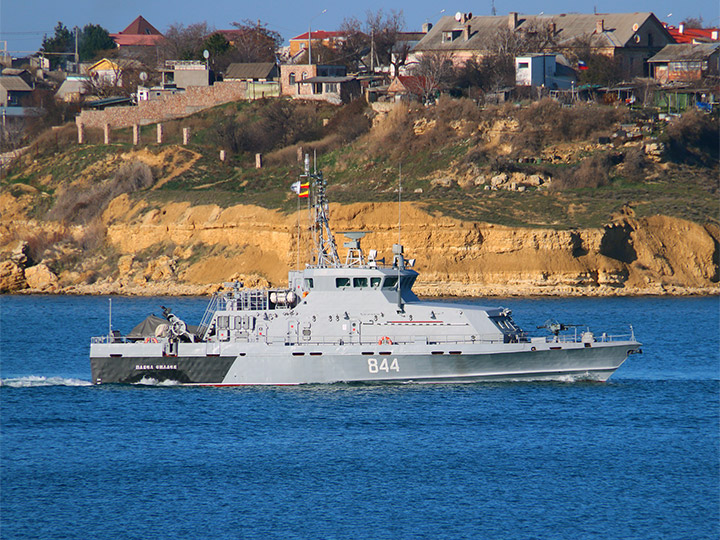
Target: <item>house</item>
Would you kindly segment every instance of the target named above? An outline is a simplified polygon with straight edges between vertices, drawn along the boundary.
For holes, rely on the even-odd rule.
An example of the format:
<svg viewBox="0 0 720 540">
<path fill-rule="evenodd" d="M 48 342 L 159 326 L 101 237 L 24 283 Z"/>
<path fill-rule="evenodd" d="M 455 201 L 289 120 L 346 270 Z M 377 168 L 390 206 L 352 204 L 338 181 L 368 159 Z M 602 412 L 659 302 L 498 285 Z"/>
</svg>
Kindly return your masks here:
<svg viewBox="0 0 720 540">
<path fill-rule="evenodd" d="M 22 100 L 30 95 L 32 88 L 21 78 L 17 76 L 0 76 L 0 107 L 18 107 L 22 106 Z"/>
<path fill-rule="evenodd" d="M 32 88 L 34 85 L 33 75 L 27 69 L 17 68 L 5 68 L 1 71 L 2 76 L 16 76 L 21 78 L 26 84 Z"/>
<path fill-rule="evenodd" d="M 571 89 L 577 82 L 577 76 L 575 71 L 569 64 L 563 55 L 535 53 L 515 57 L 516 86 L 528 86 L 562 90 Z"/>
<path fill-rule="evenodd" d="M 67 102 L 76 102 L 81 101 L 83 97 L 88 91 L 89 81 L 89 77 L 85 76 L 72 75 L 68 75 L 55 93 L 55 98 L 60 101 Z"/>
<path fill-rule="evenodd" d="M 677 27 L 669 25 L 665 26 L 668 31 L 673 38 L 675 42 L 680 44 L 685 43 L 701 43 L 716 42 L 720 40 L 720 28 L 703 28 L 699 29 L 695 28 L 688 28 L 684 23 L 680 23 Z"/>
<path fill-rule="evenodd" d="M 436 86 L 427 78 L 420 76 L 413 76 L 397 75 L 390 84 L 387 89 L 387 94 L 392 100 L 397 101 L 412 99 L 420 99 L 425 95 L 437 90 Z"/>
<path fill-rule="evenodd" d="M 624 75 L 630 77 L 648 75 L 647 60 L 664 46 L 673 42 L 672 37 L 653 13 L 619 13 L 536 15 L 521 15 L 513 11 L 506 16 L 474 16 L 470 13 L 459 13 L 454 17 L 443 17 L 414 48 L 412 54 L 415 60 L 426 53 L 444 53 L 449 55 L 455 65 L 461 65 L 470 59 L 479 59 L 492 53 L 497 47 L 499 39 L 540 38 L 543 49 L 549 52 L 561 52 L 564 47 L 575 47 L 579 43 L 587 43 L 591 52 L 620 59 Z"/>
<path fill-rule="evenodd" d="M 662 84 L 674 82 L 686 82 L 699 81 L 706 77 L 711 76 L 717 77 L 720 73 L 720 42 L 718 43 L 695 43 L 672 44 L 668 45 L 648 61 L 653 68 L 653 77 Z"/>
<path fill-rule="evenodd" d="M 346 103 L 361 95 L 361 85 L 357 78 L 347 76 L 347 71 L 345 66 L 311 64 L 312 65 L 301 65 L 288 64 L 280 66 L 281 78 L 281 94 L 297 99 L 323 100 L 335 104 Z"/>
<path fill-rule="evenodd" d="M 268 63 L 233 63 L 228 66 L 224 76 L 224 80 L 229 81 L 268 82 L 266 81 L 273 81 L 279 78 L 280 73 L 278 67 L 275 63 L 270 62 Z"/>
<path fill-rule="evenodd" d="M 87 67 L 87 74 L 98 86 L 115 86 L 122 87 L 124 81 L 131 72 L 140 72 L 143 68 L 143 64 L 137 60 L 117 58 L 113 59 L 104 58 Z"/>
<path fill-rule="evenodd" d="M 178 88 L 187 88 L 193 86 L 207 87 L 213 83 L 212 73 L 206 63 L 202 61 L 190 60 L 167 60 L 165 63 L 166 68 L 161 70 L 162 82 L 163 86 L 173 85 Z"/>
<path fill-rule="evenodd" d="M 155 46 L 162 42 L 164 38 L 162 34 L 142 16 L 138 16 L 130 25 L 120 32 L 116 34 L 110 34 L 110 36 L 115 42 L 119 48 L 128 47 L 142 47 Z"/>
<path fill-rule="evenodd" d="M 342 43 L 346 38 L 346 33 L 339 31 L 330 31 L 319 30 L 311 32 L 310 38 L 313 46 L 321 45 L 331 49 L 336 49 L 340 47 Z M 306 32 L 289 40 L 289 53 L 291 58 L 294 58 L 307 49 L 309 44 L 309 32 Z"/>
</svg>

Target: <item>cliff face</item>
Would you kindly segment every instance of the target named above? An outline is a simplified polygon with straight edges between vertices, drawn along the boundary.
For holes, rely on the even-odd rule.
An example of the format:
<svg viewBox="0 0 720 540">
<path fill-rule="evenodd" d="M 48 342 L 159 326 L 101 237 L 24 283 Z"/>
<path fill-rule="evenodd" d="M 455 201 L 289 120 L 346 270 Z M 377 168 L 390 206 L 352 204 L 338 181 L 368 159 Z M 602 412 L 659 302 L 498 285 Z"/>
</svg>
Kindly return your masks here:
<svg viewBox="0 0 720 540">
<path fill-rule="evenodd" d="M 414 203 L 403 203 L 401 240 L 407 257 L 416 259 L 420 277 L 417 287 L 420 294 L 443 295 L 510 295 L 543 294 L 580 295 L 718 293 L 718 267 L 720 231 L 716 226 L 703 226 L 679 219 L 666 217 L 635 218 L 632 213 L 621 215 L 603 228 L 575 230 L 523 229 L 466 221 L 430 214 Z M 188 203 L 172 203 L 160 208 L 149 208 L 144 202 L 132 203 L 126 195 L 116 198 L 102 215 L 106 250 L 115 253 L 115 259 L 96 255 L 78 260 L 74 266 L 57 272 L 57 280 L 46 272 L 24 268 L 25 282 L 20 274 L 24 264 L 8 255 L 0 270 L 0 277 L 7 275 L 5 290 L 15 290 L 31 282 L 35 289 L 71 292 L 110 292 L 136 294 L 183 293 L 204 293 L 226 280 L 241 279 L 249 286 L 255 284 L 284 284 L 289 268 L 309 260 L 311 241 L 306 213 L 288 215 L 254 206 L 236 206 L 224 209 L 214 205 L 192 206 Z M 389 248 L 398 241 L 398 207 L 389 203 L 359 203 L 345 206 L 331 205 L 330 212 L 333 231 L 358 230 L 372 231 L 363 240 L 363 249 L 378 249 L 378 258 L 393 259 Z M 37 223 L 16 221 L 6 226 L 4 243 L 9 244 L 12 229 L 40 227 Z M 67 233 L 79 237 L 88 232 L 80 226 Z M 92 279 L 86 278 L 91 267 L 95 268 Z M 337 234 L 337 243 L 342 247 L 342 236 Z"/>
</svg>

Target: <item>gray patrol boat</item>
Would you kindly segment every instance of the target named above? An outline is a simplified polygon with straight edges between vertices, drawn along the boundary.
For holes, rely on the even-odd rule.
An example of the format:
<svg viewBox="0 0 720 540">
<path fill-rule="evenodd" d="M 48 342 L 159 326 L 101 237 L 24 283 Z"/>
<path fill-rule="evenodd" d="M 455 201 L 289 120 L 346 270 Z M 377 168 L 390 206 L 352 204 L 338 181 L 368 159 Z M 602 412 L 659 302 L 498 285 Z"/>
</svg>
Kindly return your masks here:
<svg viewBox="0 0 720 540">
<path fill-rule="evenodd" d="M 290 385 L 345 382 L 448 383 L 529 380 L 607 380 L 629 355 L 641 351 L 633 331 L 624 336 L 597 335 L 550 321 L 539 327 L 550 330 L 545 336 L 531 337 L 514 323 L 509 309 L 472 304 L 419 300 L 412 289 L 417 276 L 413 259 L 406 259 L 401 244 L 393 245 L 391 261 L 380 260 L 376 249 L 364 253 L 359 243 L 366 232 L 342 232 L 348 239 L 346 261 L 341 261 L 329 223 L 325 181 L 320 173 L 310 173 L 307 158 L 303 183 L 308 185 L 315 257 L 304 269 L 290 271 L 287 288 L 246 289 L 239 283 L 226 284 L 225 291 L 214 295 L 198 327 L 191 327 L 164 307 L 164 317 L 149 317 L 124 336 L 110 327 L 108 336 L 92 337 L 90 351 L 93 384 L 174 382 L 186 385 Z"/>
</svg>

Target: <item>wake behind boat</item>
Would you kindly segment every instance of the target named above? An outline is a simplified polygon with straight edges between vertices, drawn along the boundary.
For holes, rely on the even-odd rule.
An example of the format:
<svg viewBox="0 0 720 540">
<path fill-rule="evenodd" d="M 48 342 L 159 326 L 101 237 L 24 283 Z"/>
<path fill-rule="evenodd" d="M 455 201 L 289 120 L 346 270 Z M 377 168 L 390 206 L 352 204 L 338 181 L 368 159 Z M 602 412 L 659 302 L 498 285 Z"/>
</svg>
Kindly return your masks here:
<svg viewBox="0 0 720 540">
<path fill-rule="evenodd" d="M 171 381 L 189 385 L 288 385 L 345 382 L 372 382 L 460 383 L 494 380 L 607 380 L 629 355 L 641 351 L 633 332 L 624 336 L 597 335 L 551 321 L 539 327 L 548 329 L 551 335 L 532 337 L 516 325 L 508 309 L 471 304 L 422 301 L 411 290 L 417 277 L 414 259 L 406 259 L 401 243 L 392 246 L 392 260 L 379 259 L 377 249 L 364 252 L 360 245 L 366 231 L 345 232 L 347 255 L 342 263 L 329 222 L 325 180 L 321 173 L 310 173 L 308 157 L 298 192 L 309 196 L 315 257 L 304 269 L 290 271 L 286 288 L 246 289 L 239 283 L 227 283 L 225 291 L 214 295 L 198 327 L 191 327 L 164 307 L 164 318 L 150 316 L 125 336 L 110 328 L 108 335 L 91 339 L 90 356 L 93 383 L 136 383 L 144 380 Z"/>
</svg>

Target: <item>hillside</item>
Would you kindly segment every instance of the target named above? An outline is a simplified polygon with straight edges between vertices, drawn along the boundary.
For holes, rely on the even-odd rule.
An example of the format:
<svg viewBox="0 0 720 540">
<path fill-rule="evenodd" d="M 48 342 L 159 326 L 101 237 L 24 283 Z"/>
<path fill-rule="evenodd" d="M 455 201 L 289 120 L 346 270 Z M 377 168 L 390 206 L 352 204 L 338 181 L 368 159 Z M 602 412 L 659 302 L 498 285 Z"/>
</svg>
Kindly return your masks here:
<svg viewBox="0 0 720 540">
<path fill-rule="evenodd" d="M 131 146 L 129 129 L 113 133 L 111 146 L 102 144 L 102 133 L 88 132 L 88 143 L 78 146 L 73 125 L 44 134 L 28 152 L 4 170 L 0 186 L 0 289 L 72 292 L 195 293 L 210 289 L 211 284 L 242 275 L 246 282 L 279 283 L 297 260 L 297 221 L 306 219 L 289 187 L 301 171 L 297 149 L 317 153 L 319 166 L 328 180 L 335 230 L 364 229 L 378 231 L 367 238 L 367 247 L 389 247 L 397 237 L 397 187 L 402 179 L 403 242 L 421 271 L 420 291 L 437 294 L 651 294 L 718 291 L 719 227 L 717 118 L 690 113 L 669 123 L 647 119 L 644 113 L 594 105 L 566 109 L 548 100 L 533 104 L 480 109 L 471 101 L 443 99 L 432 108 L 399 107 L 379 113 L 357 103 L 340 108 L 278 100 L 230 104 L 164 125 L 166 143 Z M 181 128 L 191 127 L 192 144 L 180 145 Z M 153 141 L 155 126 L 144 126 L 141 140 Z M 256 152 L 263 153 L 264 168 L 254 169 Z M 228 160 L 220 162 L 219 149 L 226 149 Z"/>
</svg>

